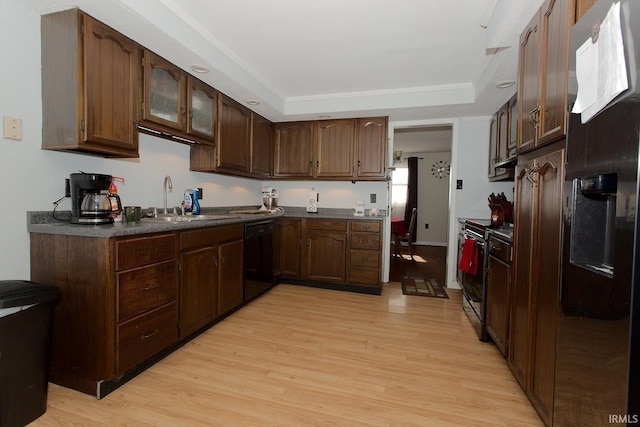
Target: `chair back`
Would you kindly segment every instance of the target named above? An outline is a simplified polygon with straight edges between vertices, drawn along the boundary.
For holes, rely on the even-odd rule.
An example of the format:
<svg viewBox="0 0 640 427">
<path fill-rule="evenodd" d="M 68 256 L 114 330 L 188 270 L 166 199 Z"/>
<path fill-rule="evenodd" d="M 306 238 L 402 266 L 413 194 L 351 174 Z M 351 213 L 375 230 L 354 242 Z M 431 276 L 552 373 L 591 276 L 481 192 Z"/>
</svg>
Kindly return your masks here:
<svg viewBox="0 0 640 427">
<path fill-rule="evenodd" d="M 417 208 L 413 207 L 409 226 L 408 231 L 406 235 L 409 239 L 413 240 L 413 236 L 415 232 L 416 223 L 417 209 Z"/>
</svg>

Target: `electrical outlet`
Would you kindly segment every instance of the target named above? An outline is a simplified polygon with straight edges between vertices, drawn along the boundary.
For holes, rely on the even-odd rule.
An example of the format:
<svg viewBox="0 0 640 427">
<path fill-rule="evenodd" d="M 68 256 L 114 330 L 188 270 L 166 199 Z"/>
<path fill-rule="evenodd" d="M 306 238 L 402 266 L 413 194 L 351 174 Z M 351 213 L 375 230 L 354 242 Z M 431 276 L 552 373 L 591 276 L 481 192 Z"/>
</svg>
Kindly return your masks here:
<svg viewBox="0 0 640 427">
<path fill-rule="evenodd" d="M 370 203 L 376 203 L 377 195 L 375 193 L 371 193 L 373 194 L 370 194 Z"/>
<path fill-rule="evenodd" d="M 3 134 L 4 138 L 18 140 L 22 140 L 22 120 L 18 118 L 9 117 L 7 116 L 3 116 Z"/>
<path fill-rule="evenodd" d="M 428 229 L 429 228 L 429 224 L 427 223 L 425 223 L 425 229 Z"/>
</svg>

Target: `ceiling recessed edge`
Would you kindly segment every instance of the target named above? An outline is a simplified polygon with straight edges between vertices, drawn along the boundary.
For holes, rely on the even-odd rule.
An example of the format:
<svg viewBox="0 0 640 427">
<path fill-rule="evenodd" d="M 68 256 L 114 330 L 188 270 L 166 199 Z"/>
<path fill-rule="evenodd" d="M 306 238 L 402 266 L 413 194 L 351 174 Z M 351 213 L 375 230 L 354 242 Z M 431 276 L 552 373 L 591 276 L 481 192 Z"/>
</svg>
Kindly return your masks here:
<svg viewBox="0 0 640 427">
<path fill-rule="evenodd" d="M 424 88 L 407 88 L 396 90 L 363 92 L 297 97 L 290 97 L 285 100 L 284 115 L 313 114 L 324 113 L 328 111 L 341 112 L 367 110 L 383 110 L 412 107 L 424 107 L 465 104 L 469 104 L 475 101 L 475 88 L 469 84 L 460 85 Z"/>
</svg>

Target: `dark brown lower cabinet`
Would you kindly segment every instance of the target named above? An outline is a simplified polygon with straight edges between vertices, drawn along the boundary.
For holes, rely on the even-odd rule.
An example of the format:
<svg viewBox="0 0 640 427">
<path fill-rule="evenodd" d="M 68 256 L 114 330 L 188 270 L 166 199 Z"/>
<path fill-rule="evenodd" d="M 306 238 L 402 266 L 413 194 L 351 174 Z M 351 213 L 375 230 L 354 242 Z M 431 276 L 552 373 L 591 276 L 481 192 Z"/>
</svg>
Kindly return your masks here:
<svg viewBox="0 0 640 427">
<path fill-rule="evenodd" d="M 128 371 L 178 341 L 177 321 L 178 317 L 176 267 L 175 257 L 176 237 L 174 233 L 162 233 L 129 237 L 103 238 L 31 233 L 31 281 L 60 287 L 62 297 L 54 311 L 50 381 L 101 398 L 114 388 Z"/>
<path fill-rule="evenodd" d="M 513 373 L 546 425 L 552 425 L 554 388 L 556 328 L 560 275 L 563 189 L 565 154 L 565 141 L 561 140 L 553 144 L 520 156 L 516 170 L 516 194 L 514 240 L 515 253 L 514 266 L 514 291 L 511 308 L 508 362 Z"/>
<path fill-rule="evenodd" d="M 203 248 L 198 248 L 182 252 L 180 256 L 180 310 L 179 329 L 181 337 L 185 337 L 203 327 L 214 319 L 217 315 L 218 297 L 218 246 L 208 246 Z"/>
<path fill-rule="evenodd" d="M 489 239 L 489 252 L 487 288 L 487 316 L 486 323 L 487 331 L 498 348 L 505 357 L 507 357 L 509 348 L 509 321 L 510 307 L 511 287 L 512 283 L 511 279 L 512 271 L 510 260 L 510 256 L 511 246 L 491 236 Z"/>
<path fill-rule="evenodd" d="M 305 235 L 306 249 L 304 254 L 305 262 L 304 278 L 311 281 L 345 283 L 346 277 L 347 233 L 348 224 L 346 220 L 306 219 Z"/>
<path fill-rule="evenodd" d="M 180 305 L 179 328 L 181 338 L 186 337 L 212 322 L 218 317 L 241 305 L 243 301 L 243 250 L 244 228 L 242 224 L 204 228 L 180 232 Z"/>
<path fill-rule="evenodd" d="M 276 221 L 277 224 L 273 232 L 278 234 L 274 238 L 274 246 L 277 253 L 274 257 L 274 269 L 279 273 L 281 278 L 288 278 L 297 279 L 301 277 L 301 220 L 297 219 L 283 219 Z"/>
<path fill-rule="evenodd" d="M 350 245 L 348 271 L 348 282 L 355 285 L 377 287 L 381 287 L 381 281 L 382 223 L 379 221 L 368 221 L 351 221 L 350 228 Z"/>
<path fill-rule="evenodd" d="M 235 240 L 233 241 L 220 244 L 219 249 L 219 275 L 218 298 L 218 315 L 223 315 L 243 304 L 244 288 L 244 274 L 243 261 L 244 251 L 243 240 Z"/>
<path fill-rule="evenodd" d="M 274 228 L 274 240 L 275 244 L 274 267 L 277 276 L 283 279 L 290 279 L 312 283 L 314 282 L 345 286 L 365 292 L 380 293 L 382 284 L 381 277 L 382 221 L 365 219 L 351 220 L 314 218 L 294 219 L 284 218 L 276 221 Z"/>
</svg>

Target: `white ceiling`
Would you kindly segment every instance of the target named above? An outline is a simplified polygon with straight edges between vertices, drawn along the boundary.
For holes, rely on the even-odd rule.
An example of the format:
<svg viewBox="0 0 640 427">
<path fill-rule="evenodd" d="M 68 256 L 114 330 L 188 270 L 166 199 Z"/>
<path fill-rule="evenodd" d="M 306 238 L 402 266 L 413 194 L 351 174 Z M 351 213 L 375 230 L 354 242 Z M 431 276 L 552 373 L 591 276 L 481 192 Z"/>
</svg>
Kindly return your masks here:
<svg viewBox="0 0 640 427">
<path fill-rule="evenodd" d="M 505 80 L 516 80 L 518 36 L 542 0 L 262 0 L 15 0 L 39 14 L 44 14 L 76 6 L 193 74 L 189 67 L 195 64 L 207 67 L 211 72 L 196 76 L 238 101 L 257 100 L 260 104 L 251 108 L 274 121 L 317 119 L 321 115 L 348 117 L 372 115 L 389 115 L 391 120 L 411 120 L 490 115 L 514 93 L 517 88 L 497 89 L 495 83 Z"/>
</svg>

